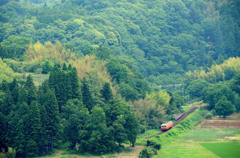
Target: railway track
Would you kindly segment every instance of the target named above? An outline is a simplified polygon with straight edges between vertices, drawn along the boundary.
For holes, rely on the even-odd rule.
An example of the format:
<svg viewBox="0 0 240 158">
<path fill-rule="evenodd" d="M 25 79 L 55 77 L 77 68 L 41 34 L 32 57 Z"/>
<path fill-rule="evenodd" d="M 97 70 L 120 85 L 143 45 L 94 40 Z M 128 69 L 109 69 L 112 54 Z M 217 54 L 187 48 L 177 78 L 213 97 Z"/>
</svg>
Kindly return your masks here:
<svg viewBox="0 0 240 158">
<path fill-rule="evenodd" d="M 179 118 L 173 125 L 174 128 L 176 125 L 179 125 L 177 124 L 186 118 L 186 117 L 197 109 L 198 109 L 198 108 L 201 104 L 202 103 L 198 104 L 198 105 L 194 107 Z M 168 131 L 163 131 L 165 132 L 161 132 L 156 135 L 159 135 L 163 134 Z M 148 137 L 151 138 L 155 136 L 150 136 L 152 137 Z"/>
</svg>

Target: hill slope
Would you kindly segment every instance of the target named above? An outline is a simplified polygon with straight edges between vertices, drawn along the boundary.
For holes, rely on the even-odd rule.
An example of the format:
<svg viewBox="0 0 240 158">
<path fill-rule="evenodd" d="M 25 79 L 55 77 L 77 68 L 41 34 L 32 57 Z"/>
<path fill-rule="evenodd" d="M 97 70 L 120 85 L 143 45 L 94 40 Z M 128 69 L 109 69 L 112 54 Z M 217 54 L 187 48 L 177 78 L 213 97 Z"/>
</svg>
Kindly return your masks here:
<svg viewBox="0 0 240 158">
<path fill-rule="evenodd" d="M 0 37 L 2 53 L 0 57 L 15 57 L 16 52 L 20 54 L 27 47 L 23 47 L 24 44 L 28 44 L 31 40 L 43 42 L 48 41 L 55 42 L 57 39 L 78 54 L 92 54 L 91 50 L 97 46 L 106 47 L 111 48 L 113 55 L 118 55 L 129 56 L 135 60 L 141 72 L 151 83 L 164 84 L 178 83 L 182 82 L 181 76 L 187 71 L 196 69 L 200 66 L 206 67 L 211 65 L 215 59 L 220 64 L 225 58 L 239 56 L 240 52 L 240 19 L 239 21 L 240 14 L 238 9 L 240 5 L 240 1 L 218 0 L 220 1 L 206 0 L 155 0 L 150 2 L 142 0 L 137 1 L 133 0 L 122 0 L 118 1 L 112 0 L 84 0 L 80 1 L 76 0 L 49 0 L 33 1 L 23 0 L 17 1 L 6 0 L 0 3 Z M 11 42 L 16 41 L 23 41 L 18 44 L 12 45 Z"/>
</svg>

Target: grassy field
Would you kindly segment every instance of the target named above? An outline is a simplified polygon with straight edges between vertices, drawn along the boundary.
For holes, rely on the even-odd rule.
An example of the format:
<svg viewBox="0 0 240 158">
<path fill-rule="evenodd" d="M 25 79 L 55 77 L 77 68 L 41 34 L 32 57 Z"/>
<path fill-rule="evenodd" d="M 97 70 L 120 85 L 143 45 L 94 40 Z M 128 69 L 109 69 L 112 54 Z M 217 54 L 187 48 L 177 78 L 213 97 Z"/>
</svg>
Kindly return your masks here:
<svg viewBox="0 0 240 158">
<path fill-rule="evenodd" d="M 238 143 L 200 143 L 200 145 L 209 150 L 217 155 L 221 157 L 232 158 L 236 158 L 240 157 L 240 144 Z"/>
<path fill-rule="evenodd" d="M 193 141 L 187 141 L 183 139 L 180 139 L 170 144 L 163 146 L 159 153 L 159 155 L 153 157 L 156 158 L 195 158 L 193 157 L 202 158 L 215 158 L 219 157 L 207 149 L 203 147 L 198 143 Z"/>
<path fill-rule="evenodd" d="M 240 129 L 215 129 L 197 128 L 184 135 L 179 139 L 178 140 L 162 146 L 162 148 L 159 153 L 159 155 L 154 157 L 155 158 L 163 158 L 167 157 L 178 158 L 185 157 L 183 158 L 199 157 L 203 157 L 201 158 L 208 157 L 206 158 L 224 157 L 224 153 L 230 152 L 234 154 L 231 156 L 236 158 L 240 157 L 240 146 L 240 142 L 238 139 L 240 131 Z M 232 151 L 227 149 L 231 147 L 232 145 Z M 225 147 L 226 147 L 226 150 L 220 150 Z M 223 153 L 218 151 L 224 151 Z M 233 141 L 232 139 L 228 138 L 233 138 Z M 215 146 L 213 145 L 216 144 Z"/>
<path fill-rule="evenodd" d="M 197 128 L 186 134 L 182 136 L 184 137 L 180 138 L 184 140 L 189 140 L 197 142 L 209 142 L 224 141 L 228 141 L 227 137 L 233 137 L 237 136 L 240 132 L 240 129 L 236 128 L 219 129 L 209 128 Z"/>
</svg>

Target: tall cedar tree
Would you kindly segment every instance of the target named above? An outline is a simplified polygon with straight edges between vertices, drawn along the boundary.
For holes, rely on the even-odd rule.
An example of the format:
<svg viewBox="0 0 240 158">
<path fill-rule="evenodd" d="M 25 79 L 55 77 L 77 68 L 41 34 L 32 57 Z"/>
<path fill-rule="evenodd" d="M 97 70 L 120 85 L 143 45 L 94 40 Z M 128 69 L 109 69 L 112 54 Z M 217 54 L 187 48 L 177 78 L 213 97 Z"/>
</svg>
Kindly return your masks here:
<svg viewBox="0 0 240 158">
<path fill-rule="evenodd" d="M 87 107 L 89 111 L 91 111 L 93 107 L 92 97 L 90 92 L 88 83 L 86 79 L 84 78 L 82 82 L 82 86 L 81 91 L 82 89 L 83 104 Z"/>
<path fill-rule="evenodd" d="M 28 98 L 26 89 L 23 87 L 22 86 L 19 90 L 18 97 L 18 103 L 28 102 Z"/>
<path fill-rule="evenodd" d="M 74 67 L 75 68 L 71 68 L 70 71 L 71 89 L 72 87 L 72 99 L 77 99 L 81 101 L 82 99 L 81 89 L 80 86 L 79 82 L 76 68 Z"/>
<path fill-rule="evenodd" d="M 37 89 L 36 88 L 34 85 L 33 79 L 32 78 L 30 74 L 27 78 L 27 80 L 24 87 L 28 90 L 31 88 L 33 88 Z"/>
<path fill-rule="evenodd" d="M 45 134 L 47 141 L 48 139 L 47 150 L 52 150 L 53 148 L 53 139 L 57 134 L 58 131 L 60 127 L 59 124 L 60 120 L 59 116 L 57 100 L 54 94 L 55 93 L 50 90 L 48 90 L 47 93 L 45 93 L 43 97 L 44 97 L 44 104 L 43 102 L 44 108 L 42 109 L 45 109 L 46 115 L 47 118 L 42 126 L 46 129 L 46 136 Z"/>
<path fill-rule="evenodd" d="M 0 113 L 0 130 L 1 128 L 0 133 L 0 149 L 2 152 L 2 148 L 5 152 L 8 152 L 7 139 L 6 141 L 7 136 L 7 132 L 8 128 L 7 123 L 7 119 L 5 115 L 1 112 Z"/>
<path fill-rule="evenodd" d="M 106 103 L 110 103 L 112 101 L 113 97 L 112 91 L 110 87 L 110 84 L 109 83 L 105 83 L 101 91 L 100 92 L 102 97 Z"/>
<path fill-rule="evenodd" d="M 10 113 L 11 109 L 12 106 L 14 101 L 13 100 L 11 93 L 9 89 L 7 89 L 5 95 L 2 105 L 0 107 L 1 107 L 1 111 L 4 115 L 8 115 Z"/>
</svg>

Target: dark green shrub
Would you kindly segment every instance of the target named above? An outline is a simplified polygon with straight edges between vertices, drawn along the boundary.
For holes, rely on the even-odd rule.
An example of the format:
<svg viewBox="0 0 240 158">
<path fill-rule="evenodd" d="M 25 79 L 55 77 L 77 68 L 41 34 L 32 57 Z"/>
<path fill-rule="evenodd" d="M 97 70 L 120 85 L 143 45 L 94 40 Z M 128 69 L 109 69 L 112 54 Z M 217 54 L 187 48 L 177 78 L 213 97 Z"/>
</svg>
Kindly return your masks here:
<svg viewBox="0 0 240 158">
<path fill-rule="evenodd" d="M 141 158 L 150 158 L 154 156 L 155 155 L 157 155 L 157 150 L 150 146 L 151 147 L 147 147 L 143 149 L 142 150 L 139 155 L 138 157 Z"/>
<path fill-rule="evenodd" d="M 208 119 L 212 119 L 213 116 L 211 112 L 210 112 L 206 114 L 205 118 Z"/>
</svg>

